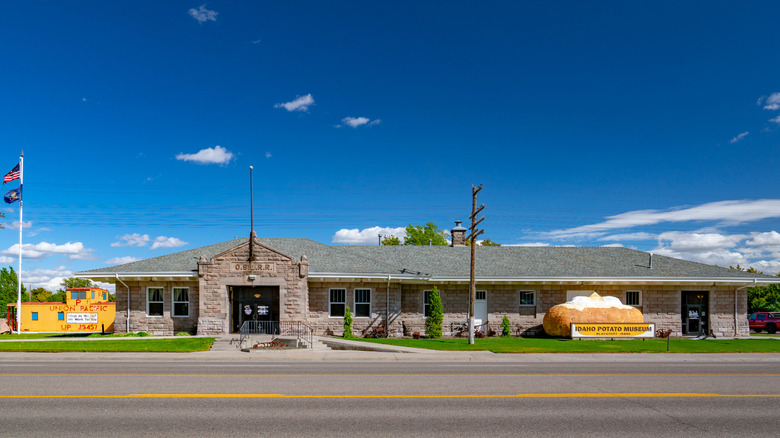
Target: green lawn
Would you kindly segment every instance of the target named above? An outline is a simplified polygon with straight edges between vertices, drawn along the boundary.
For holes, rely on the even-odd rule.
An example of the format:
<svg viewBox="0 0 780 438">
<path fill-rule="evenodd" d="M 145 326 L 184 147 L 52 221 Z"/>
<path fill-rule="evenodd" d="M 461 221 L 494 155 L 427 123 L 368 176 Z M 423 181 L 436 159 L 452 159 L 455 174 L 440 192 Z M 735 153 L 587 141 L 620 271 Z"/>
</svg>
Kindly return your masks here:
<svg viewBox="0 0 780 438">
<path fill-rule="evenodd" d="M 192 352 L 209 350 L 215 338 L 207 337 L 182 337 L 175 339 L 156 339 L 152 338 L 136 339 L 128 339 L 114 338 L 106 340 L 98 340 L 92 341 L 75 339 L 71 340 L 31 341 L 18 341 L 0 342 L 0 351 L 5 352 L 134 352 Z M 6 338 L 4 335 L 1 339 Z"/>
<path fill-rule="evenodd" d="M 582 340 L 539 338 L 499 338 L 476 339 L 473 345 L 468 345 L 468 339 L 464 338 L 431 340 L 427 339 L 358 339 L 366 342 L 438 350 L 461 351 L 491 351 L 497 353 L 567 353 L 572 352 L 585 353 L 659 353 L 667 351 L 667 339 L 627 340 Z M 780 352 L 780 339 L 732 339 L 726 340 L 710 339 L 700 340 L 672 338 L 669 343 L 669 353 L 719 353 L 748 352 L 758 353 L 769 352 Z"/>
</svg>

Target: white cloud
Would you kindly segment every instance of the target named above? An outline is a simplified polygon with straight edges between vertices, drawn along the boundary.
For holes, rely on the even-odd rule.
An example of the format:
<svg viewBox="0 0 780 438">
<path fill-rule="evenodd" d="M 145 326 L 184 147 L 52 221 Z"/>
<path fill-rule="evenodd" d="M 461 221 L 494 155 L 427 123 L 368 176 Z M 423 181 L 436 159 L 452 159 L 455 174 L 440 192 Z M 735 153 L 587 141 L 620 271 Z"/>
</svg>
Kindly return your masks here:
<svg viewBox="0 0 780 438">
<path fill-rule="evenodd" d="M 651 225 L 666 222 L 715 221 L 723 225 L 733 225 L 770 218 L 780 217 L 780 199 L 764 199 L 760 200 L 739 200 L 714 202 L 686 208 L 679 207 L 666 210 L 638 210 L 607 217 L 604 222 L 549 232 L 544 235 L 558 239 L 588 237 L 602 237 L 606 231 L 620 229 Z"/>
<path fill-rule="evenodd" d="M 134 246 L 139 247 L 145 246 L 150 240 L 150 236 L 147 234 L 132 233 L 134 234 L 125 234 L 124 236 L 118 237 L 119 241 L 111 244 L 110 246 L 113 247 Z"/>
<path fill-rule="evenodd" d="M 371 119 L 364 117 L 346 117 L 342 119 L 343 123 L 353 128 L 357 128 L 364 125 L 371 126 L 376 125 L 381 123 L 380 119 L 371 120 Z"/>
<path fill-rule="evenodd" d="M 774 122 L 775 123 L 780 124 L 780 115 L 777 116 L 771 119 L 769 119 L 770 122 Z"/>
<path fill-rule="evenodd" d="M 14 221 L 9 224 L 3 224 L 7 229 L 11 229 L 18 230 L 20 227 L 20 223 L 17 219 L 16 221 Z M 32 221 L 27 221 L 29 222 L 23 222 L 23 225 L 24 229 L 28 229 L 32 227 L 33 223 Z"/>
<path fill-rule="evenodd" d="M 379 244 L 379 239 L 378 235 L 382 234 L 383 236 L 392 235 L 402 240 L 406 235 L 405 228 L 398 228 L 380 227 L 377 226 L 361 230 L 357 229 L 341 229 L 336 232 L 332 239 L 332 243 L 359 245 L 364 244 Z"/>
<path fill-rule="evenodd" d="M 773 231 L 768 232 L 760 233 L 754 233 L 751 239 L 745 242 L 746 245 L 751 246 L 761 246 L 776 247 L 780 247 L 780 233 Z"/>
<path fill-rule="evenodd" d="M 742 235 L 727 235 L 716 233 L 676 232 L 667 232 L 659 234 L 658 239 L 660 246 L 678 252 L 698 252 L 719 250 L 736 247 L 740 241 L 744 240 L 748 236 Z"/>
<path fill-rule="evenodd" d="M 229 163 L 234 158 L 234 154 L 230 152 L 225 148 L 218 145 L 213 148 L 209 148 L 203 149 L 194 154 L 189 154 L 181 153 L 175 156 L 177 160 L 194 162 L 200 164 L 217 164 L 224 165 Z"/>
<path fill-rule="evenodd" d="M 65 266 L 60 266 L 52 269 L 45 269 L 23 270 L 21 276 L 22 282 L 28 290 L 31 289 L 41 287 L 53 292 L 55 292 L 62 287 L 61 284 L 62 280 L 73 276 L 73 272 Z"/>
<path fill-rule="evenodd" d="M 620 243 L 612 243 L 610 244 L 602 245 L 602 247 L 620 247 L 620 248 L 624 247 L 624 245 Z"/>
<path fill-rule="evenodd" d="M 208 21 L 216 21 L 216 17 L 218 14 L 218 12 L 211 10 L 206 9 L 205 4 L 196 9 L 192 8 L 187 12 L 200 23 L 204 23 Z"/>
<path fill-rule="evenodd" d="M 70 243 L 72 242 L 61 245 L 46 242 L 42 242 L 37 244 L 22 244 L 22 258 L 40 260 L 55 255 L 62 255 L 71 260 L 91 260 L 95 258 L 92 254 L 92 249 L 85 248 L 81 242 Z M 9 256 L 18 257 L 19 251 L 19 244 L 15 244 L 1 253 Z"/>
<path fill-rule="evenodd" d="M 142 260 L 140 259 L 135 257 L 129 256 L 126 256 L 122 257 L 117 257 L 106 260 L 105 264 L 114 266 L 115 265 L 120 265 L 137 261 Z"/>
<path fill-rule="evenodd" d="M 770 275 L 780 272 L 780 260 L 762 260 L 751 263 L 750 266 L 761 272 Z"/>
<path fill-rule="evenodd" d="M 780 93 L 775 92 L 771 94 L 763 103 L 765 104 L 764 109 L 769 110 L 776 110 L 780 109 Z M 761 100 L 758 101 L 761 102 Z"/>
<path fill-rule="evenodd" d="M 160 248 L 170 248 L 179 247 L 189 244 L 175 237 L 157 236 L 155 240 L 150 249 L 153 250 Z"/>
<path fill-rule="evenodd" d="M 739 134 L 730 140 L 729 144 L 733 144 L 738 142 L 748 135 L 749 135 L 749 131 L 746 131 Z"/>
<path fill-rule="evenodd" d="M 271 158 L 272 156 L 273 155 L 269 152 L 266 152 L 265 155 L 266 158 Z"/>
<path fill-rule="evenodd" d="M 639 232 L 635 233 L 630 233 L 609 235 L 599 238 L 599 240 L 608 241 L 616 241 L 621 240 L 625 241 L 646 240 L 655 240 L 657 237 L 657 235 L 645 232 Z"/>
<path fill-rule="evenodd" d="M 531 243 L 510 244 L 503 246 L 511 246 L 530 247 L 549 247 L 550 245 L 549 243 L 539 242 L 533 242 Z"/>
<path fill-rule="evenodd" d="M 288 102 L 275 104 L 273 108 L 284 108 L 289 112 L 298 111 L 302 111 L 307 112 L 310 106 L 314 105 L 315 102 L 311 94 L 307 94 L 303 96 L 298 96 L 295 100 Z"/>
<path fill-rule="evenodd" d="M 15 261 L 17 259 L 10 257 L 4 256 L 0 256 L 0 264 L 9 264 Z"/>
</svg>

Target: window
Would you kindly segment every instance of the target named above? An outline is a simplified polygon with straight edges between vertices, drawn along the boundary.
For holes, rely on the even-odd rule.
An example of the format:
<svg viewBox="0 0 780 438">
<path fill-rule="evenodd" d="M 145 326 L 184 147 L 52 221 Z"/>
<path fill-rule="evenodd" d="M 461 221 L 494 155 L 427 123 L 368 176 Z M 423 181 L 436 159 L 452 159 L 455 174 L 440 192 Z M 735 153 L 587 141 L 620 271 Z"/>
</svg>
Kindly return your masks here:
<svg viewBox="0 0 780 438">
<path fill-rule="evenodd" d="M 58 319 L 59 321 L 63 321 L 65 319 L 64 316 L 64 312 L 58 312 Z"/>
<path fill-rule="evenodd" d="M 33 321 L 37 321 L 38 319 L 38 312 L 32 312 L 32 319 Z"/>
<path fill-rule="evenodd" d="M 631 306 L 641 306 L 641 291 L 626 291 L 625 296 L 625 304 Z"/>
<path fill-rule="evenodd" d="M 346 293 L 346 289 L 330 289 L 329 300 L 329 317 L 343 317 L 345 313 Z"/>
<path fill-rule="evenodd" d="M 355 296 L 354 303 L 354 311 L 355 317 L 371 317 L 371 289 L 355 289 L 354 292 Z"/>
<path fill-rule="evenodd" d="M 185 317 L 189 316 L 189 294 L 188 288 L 174 287 L 173 290 L 173 317 Z"/>
<path fill-rule="evenodd" d="M 147 316 L 163 316 L 164 301 L 164 297 L 163 288 L 159 287 L 151 287 L 147 289 Z"/>
<path fill-rule="evenodd" d="M 523 290 L 525 291 L 519 291 L 519 306 L 535 306 L 535 291 Z"/>
<path fill-rule="evenodd" d="M 101 295 L 103 296 L 102 300 L 105 301 L 107 301 L 107 293 L 105 292 Z"/>
<path fill-rule="evenodd" d="M 485 290 L 479 290 L 475 291 L 475 299 L 484 301 L 488 298 L 486 298 L 487 291 Z"/>
<path fill-rule="evenodd" d="M 95 299 L 95 293 L 93 290 L 91 293 L 91 299 Z"/>
<path fill-rule="evenodd" d="M 71 299 L 86 299 L 86 291 L 71 291 Z"/>
</svg>

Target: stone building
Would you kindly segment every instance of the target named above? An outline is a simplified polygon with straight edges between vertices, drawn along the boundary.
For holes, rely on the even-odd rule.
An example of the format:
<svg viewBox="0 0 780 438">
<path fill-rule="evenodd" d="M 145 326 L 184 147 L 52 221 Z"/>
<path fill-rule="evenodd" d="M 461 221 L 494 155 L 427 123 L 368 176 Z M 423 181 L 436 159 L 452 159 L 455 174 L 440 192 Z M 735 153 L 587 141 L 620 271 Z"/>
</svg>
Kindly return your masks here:
<svg viewBox="0 0 780 438">
<path fill-rule="evenodd" d="M 82 272 L 76 276 L 116 284 L 116 333 L 145 331 L 156 335 L 196 330 L 200 334 L 236 333 L 245 321 L 300 321 L 311 327 L 317 335 L 342 334 L 345 309 L 349 307 L 354 317 L 354 333 L 358 335 L 379 326 L 395 337 L 424 331 L 428 294 L 434 286 L 440 291 L 444 310 L 444 334 L 449 335 L 454 325 L 468 319 L 469 295 L 470 248 L 463 245 L 465 229 L 458 224 L 452 230 L 453 246 L 332 246 L 301 238 L 257 238 L 253 232 L 250 238 L 238 239 L 118 266 Z M 475 316 L 495 331 L 506 314 L 516 334 L 532 335 L 541 333 L 542 318 L 549 307 L 592 292 L 619 298 L 625 304 L 639 307 L 647 321 L 678 336 L 712 333 L 718 336 L 748 336 L 746 288 L 759 284 L 774 283 L 780 279 L 615 247 L 501 247 L 477 247 Z"/>
</svg>

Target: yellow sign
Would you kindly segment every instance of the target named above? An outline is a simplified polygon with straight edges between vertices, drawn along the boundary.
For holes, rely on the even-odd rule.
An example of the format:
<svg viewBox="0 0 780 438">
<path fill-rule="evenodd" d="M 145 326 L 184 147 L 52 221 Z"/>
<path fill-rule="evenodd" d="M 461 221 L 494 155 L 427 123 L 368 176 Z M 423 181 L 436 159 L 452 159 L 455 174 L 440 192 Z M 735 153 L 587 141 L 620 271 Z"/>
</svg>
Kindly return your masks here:
<svg viewBox="0 0 780 438">
<path fill-rule="evenodd" d="M 606 338 L 614 338 L 618 337 L 631 338 L 653 338 L 655 335 L 655 323 L 571 323 L 571 338 L 587 338 L 591 337 Z"/>
</svg>

